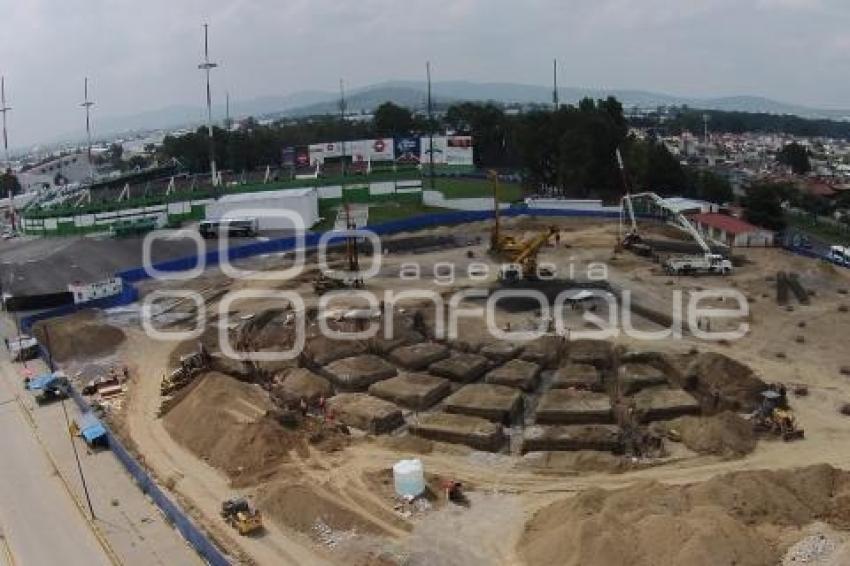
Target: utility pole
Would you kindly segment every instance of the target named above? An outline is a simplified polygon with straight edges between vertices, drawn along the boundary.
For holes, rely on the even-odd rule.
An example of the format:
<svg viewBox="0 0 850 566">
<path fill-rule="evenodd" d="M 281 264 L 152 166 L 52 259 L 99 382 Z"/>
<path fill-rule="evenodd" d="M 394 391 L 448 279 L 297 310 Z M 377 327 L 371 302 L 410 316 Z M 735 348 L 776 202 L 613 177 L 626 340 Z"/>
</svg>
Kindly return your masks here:
<svg viewBox="0 0 850 566">
<path fill-rule="evenodd" d="M 216 168 L 211 105 L 210 71 L 218 66 L 216 63 L 210 62 L 209 58 L 208 39 L 208 24 L 204 23 L 204 62 L 198 65 L 199 69 L 204 71 L 206 76 L 206 94 L 207 116 L 207 122 L 209 142 L 210 165 L 211 177 L 211 183 L 214 187 L 218 185 L 217 169 Z"/>
<path fill-rule="evenodd" d="M 228 132 L 231 128 L 230 105 L 229 91 L 226 91 L 226 110 L 225 127 Z"/>
<path fill-rule="evenodd" d="M 346 160 L 347 156 L 346 152 L 345 131 L 346 120 L 345 122 L 346 105 L 344 85 L 344 81 L 340 77 L 339 84 L 339 89 L 340 93 L 339 106 L 340 117 L 341 137 L 342 138 L 340 142 L 341 146 L 341 173 L 344 178 L 346 174 Z"/>
<path fill-rule="evenodd" d="M 5 167 L 5 174 L 11 177 L 11 166 L 8 147 L 7 124 L 7 113 L 12 109 L 7 105 L 5 93 L 5 77 L 0 77 L 0 101 L 2 117 L 3 139 Z M 9 207 L 12 229 L 14 230 L 16 226 L 16 213 L 14 205 L 14 185 L 10 177 L 8 191 Z"/>
<path fill-rule="evenodd" d="M 557 71 L 557 59 L 553 59 L 553 102 L 554 110 L 557 111 L 559 107 L 559 96 L 558 92 Z"/>
<path fill-rule="evenodd" d="M 430 62 L 428 61 L 426 65 L 427 91 L 427 107 L 429 126 L 429 143 L 430 183 L 430 189 L 435 191 L 435 174 L 434 151 L 434 128 L 433 109 Z"/>
<path fill-rule="evenodd" d="M 708 131 L 708 125 L 710 118 L 709 114 L 705 113 L 702 116 L 704 124 L 704 142 L 706 150 L 706 154 L 708 151 L 709 138 Z"/>
<path fill-rule="evenodd" d="M 85 108 L 86 118 L 87 146 L 87 154 L 89 165 L 90 175 L 90 179 L 93 184 L 94 181 L 94 171 L 92 159 L 92 145 L 90 119 L 90 110 L 93 105 L 94 107 L 94 102 L 89 100 L 88 95 L 88 78 L 84 77 L 84 102 L 79 106 Z"/>
</svg>

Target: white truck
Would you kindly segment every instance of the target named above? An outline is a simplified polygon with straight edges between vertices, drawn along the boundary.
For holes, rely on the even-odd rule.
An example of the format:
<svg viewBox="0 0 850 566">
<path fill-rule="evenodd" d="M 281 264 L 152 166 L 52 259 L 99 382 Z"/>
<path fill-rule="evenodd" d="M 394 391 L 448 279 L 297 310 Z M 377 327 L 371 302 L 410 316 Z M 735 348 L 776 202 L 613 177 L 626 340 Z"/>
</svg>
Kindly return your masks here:
<svg viewBox="0 0 850 566">
<path fill-rule="evenodd" d="M 731 273 L 733 269 L 731 261 L 719 254 L 707 253 L 702 256 L 695 255 L 683 256 L 676 256 L 669 258 L 664 262 L 663 267 L 666 273 L 672 275 L 688 275 L 711 274 L 726 275 Z"/>
<path fill-rule="evenodd" d="M 836 245 L 831 245 L 829 259 L 836 264 L 846 266 L 850 266 L 850 248 L 840 246 Z"/>
</svg>

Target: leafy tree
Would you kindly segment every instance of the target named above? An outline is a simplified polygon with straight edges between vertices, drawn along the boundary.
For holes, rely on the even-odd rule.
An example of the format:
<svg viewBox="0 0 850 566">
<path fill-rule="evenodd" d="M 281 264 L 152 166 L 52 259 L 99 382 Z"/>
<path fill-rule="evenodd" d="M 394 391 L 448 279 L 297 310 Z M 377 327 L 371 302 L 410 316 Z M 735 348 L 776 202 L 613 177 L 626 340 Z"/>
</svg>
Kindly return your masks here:
<svg viewBox="0 0 850 566">
<path fill-rule="evenodd" d="M 397 105 L 391 102 L 385 102 L 378 107 L 374 112 L 373 123 L 375 133 L 380 136 L 390 136 L 406 134 L 411 132 L 414 124 L 414 120 L 412 112 L 408 109 Z"/>
<path fill-rule="evenodd" d="M 724 203 L 732 201 L 734 197 L 731 185 L 727 179 L 709 171 L 699 171 L 690 173 L 690 189 L 686 194 L 691 197 L 716 203 Z"/>
<path fill-rule="evenodd" d="M 792 171 L 796 174 L 801 175 L 808 173 L 811 169 L 811 164 L 809 158 L 809 153 L 807 149 L 795 141 L 786 145 L 778 152 L 777 157 L 778 162 L 791 167 Z"/>
<path fill-rule="evenodd" d="M 745 218 L 753 224 L 777 231 L 783 230 L 786 225 L 782 203 L 788 185 L 772 183 L 757 183 L 752 185 L 747 189 L 747 193 L 742 202 L 745 209 Z"/>
</svg>

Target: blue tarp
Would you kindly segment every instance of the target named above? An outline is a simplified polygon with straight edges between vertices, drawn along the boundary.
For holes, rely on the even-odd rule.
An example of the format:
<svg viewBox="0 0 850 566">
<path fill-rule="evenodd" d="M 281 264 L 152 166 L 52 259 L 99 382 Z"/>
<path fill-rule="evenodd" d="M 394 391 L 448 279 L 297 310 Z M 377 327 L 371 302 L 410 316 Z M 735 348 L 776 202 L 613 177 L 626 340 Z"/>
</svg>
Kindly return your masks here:
<svg viewBox="0 0 850 566">
<path fill-rule="evenodd" d="M 80 434 L 85 440 L 90 445 L 101 439 L 105 439 L 107 432 L 105 428 L 98 418 L 92 412 L 86 411 L 74 419 L 80 431 Z"/>
<path fill-rule="evenodd" d="M 26 389 L 30 391 L 39 391 L 44 389 L 55 379 L 55 375 L 53 373 L 49 373 L 38 376 L 29 380 L 26 385 Z"/>
</svg>

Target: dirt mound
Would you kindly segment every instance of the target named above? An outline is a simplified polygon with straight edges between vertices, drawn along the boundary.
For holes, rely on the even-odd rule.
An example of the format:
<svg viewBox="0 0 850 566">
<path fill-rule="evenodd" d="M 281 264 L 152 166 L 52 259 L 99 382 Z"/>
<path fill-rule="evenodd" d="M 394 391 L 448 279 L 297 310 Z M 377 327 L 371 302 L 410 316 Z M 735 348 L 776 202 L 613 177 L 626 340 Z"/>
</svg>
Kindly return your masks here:
<svg viewBox="0 0 850 566">
<path fill-rule="evenodd" d="M 267 475 L 279 464 L 288 459 L 290 451 L 307 452 L 306 442 L 302 435 L 284 428 L 267 413 L 273 408 L 265 393 L 257 387 L 219 373 L 210 373 L 199 378 L 197 385 L 164 416 L 164 426 L 175 440 L 212 465 L 224 471 L 236 486 L 251 484 Z"/>
<path fill-rule="evenodd" d="M 685 388 L 697 394 L 705 407 L 718 410 L 729 410 L 737 412 L 751 412 L 757 408 L 761 400 L 760 393 L 767 388 L 767 384 L 757 377 L 751 368 L 722 354 L 708 352 L 697 355 L 690 363 L 685 373 Z"/>
<path fill-rule="evenodd" d="M 49 321 L 42 321 L 35 324 L 33 332 L 42 344 L 48 345 L 52 356 L 57 362 L 64 362 L 73 359 L 83 359 L 103 357 L 112 354 L 125 339 L 125 333 L 121 329 L 102 322 L 94 311 L 83 311 L 73 315 Z"/>
<path fill-rule="evenodd" d="M 699 417 L 689 416 L 683 417 L 669 423 L 668 429 L 676 430 L 681 434 L 682 442 L 690 449 L 701 454 L 717 455 L 727 457 L 741 457 L 753 451 L 756 445 L 756 439 L 751 423 L 735 413 L 726 411 L 710 417 Z"/>
<path fill-rule="evenodd" d="M 613 566 L 624 564 L 647 566 L 687 564 L 698 566 L 773 566 L 782 556 L 780 540 L 784 528 L 796 529 L 817 520 L 827 521 L 840 528 L 850 527 L 850 473 L 821 465 L 795 470 L 741 472 L 719 476 L 703 483 L 681 486 L 669 486 L 654 482 L 643 482 L 615 491 L 593 489 L 551 505 L 538 512 L 527 524 L 517 549 L 529 565 L 560 564 L 567 566 Z"/>
<path fill-rule="evenodd" d="M 275 523 L 318 538 L 330 531 L 380 535 L 386 534 L 382 528 L 356 512 L 335 502 L 331 497 L 325 495 L 326 491 L 320 491 L 311 486 L 300 484 L 286 484 L 276 486 L 262 492 L 258 500 L 259 509 Z"/>
</svg>

